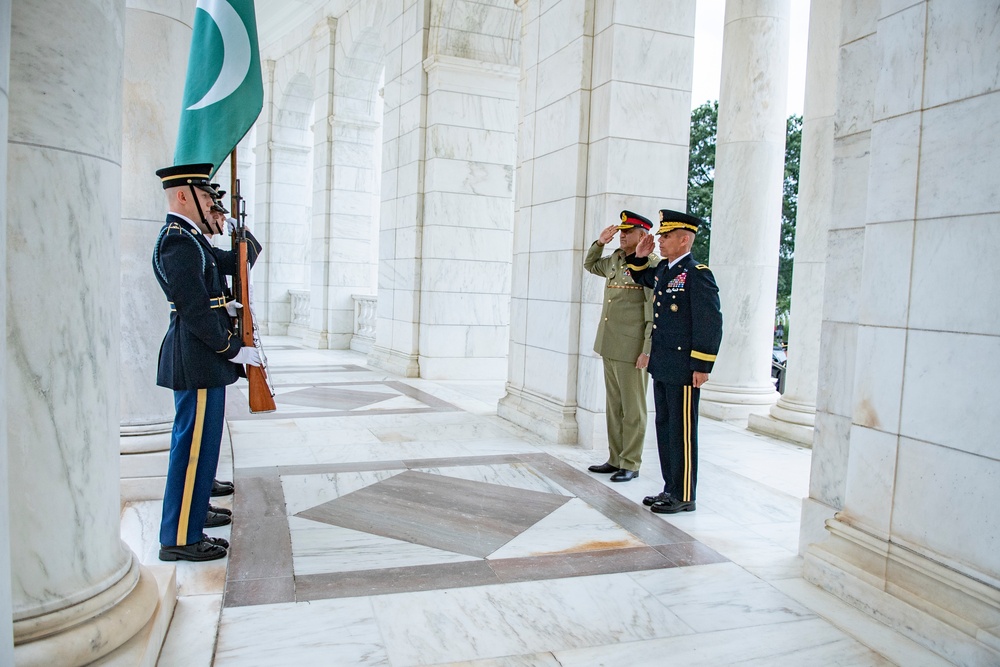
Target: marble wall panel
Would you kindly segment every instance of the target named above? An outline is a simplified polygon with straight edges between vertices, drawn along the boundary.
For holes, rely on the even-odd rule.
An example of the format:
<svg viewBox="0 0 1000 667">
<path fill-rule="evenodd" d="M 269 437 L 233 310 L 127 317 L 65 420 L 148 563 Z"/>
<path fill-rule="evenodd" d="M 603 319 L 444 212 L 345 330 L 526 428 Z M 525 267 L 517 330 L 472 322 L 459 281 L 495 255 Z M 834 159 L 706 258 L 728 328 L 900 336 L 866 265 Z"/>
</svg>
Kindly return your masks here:
<svg viewBox="0 0 1000 667">
<path fill-rule="evenodd" d="M 920 158 L 920 127 L 921 113 L 916 112 L 887 119 L 874 124 L 871 134 L 871 152 L 867 199 L 868 205 L 866 219 L 868 223 L 912 219 L 916 208 L 918 166 Z"/>
<path fill-rule="evenodd" d="M 508 360 L 507 383 L 511 386 L 516 387 L 520 387 L 524 385 L 525 377 L 525 355 L 526 349 L 524 345 L 516 343 L 512 336 L 508 349 Z"/>
<path fill-rule="evenodd" d="M 861 326 L 858 329 L 852 419 L 854 424 L 890 433 L 898 433 L 903 377 L 904 356 L 906 349 L 906 330 L 902 328 L 884 328 Z"/>
<path fill-rule="evenodd" d="M 693 36 L 650 31 L 650 29 L 615 26 L 611 78 L 620 81 L 686 91 L 691 89 L 694 53 Z"/>
<path fill-rule="evenodd" d="M 492 164 L 497 163 L 505 165 L 513 164 L 515 156 L 514 134 L 510 132 L 492 131 L 480 129 L 442 125 L 432 125 L 427 129 L 427 146 L 428 154 L 448 159 L 462 160 L 482 164 Z"/>
<path fill-rule="evenodd" d="M 424 114 L 425 110 L 422 96 L 418 95 L 407 100 L 403 100 L 399 107 L 399 131 L 400 135 L 415 131 L 420 131 L 425 123 L 425 118 Z"/>
<path fill-rule="evenodd" d="M 592 167 L 588 175 L 588 191 L 607 191 L 633 194 L 652 193 L 663 193 L 669 196 L 677 196 L 679 188 L 686 184 L 688 145 L 664 145 L 645 140 L 611 138 L 605 140 L 607 147 L 606 162 L 600 163 L 604 171 Z M 592 187 L 592 175 L 603 179 L 603 187 L 596 189 Z"/>
<path fill-rule="evenodd" d="M 526 344 L 535 347 L 565 354 L 574 354 L 578 348 L 578 327 L 580 319 L 580 305 L 573 303 L 531 300 L 527 306 Z"/>
<path fill-rule="evenodd" d="M 537 68 L 536 101 L 535 109 L 542 108 L 581 89 L 588 89 L 590 85 L 592 58 L 592 37 L 581 37 L 539 63 Z"/>
<path fill-rule="evenodd" d="M 1000 432 L 1000 411 L 994 409 L 1000 399 L 1000 337 L 948 332 L 911 330 L 908 335 L 905 362 L 900 435 L 935 443 L 963 452 L 997 458 L 996 434 Z"/>
<path fill-rule="evenodd" d="M 526 370 L 523 387 L 527 390 L 552 399 L 558 406 L 566 403 L 568 396 L 575 396 L 577 383 L 577 364 L 574 356 L 529 345 L 525 347 L 524 363 Z"/>
<path fill-rule="evenodd" d="M 528 289 L 529 269 L 529 256 L 526 254 L 515 254 L 513 258 L 511 266 L 511 295 L 517 297 L 523 297 L 527 296 Z"/>
<path fill-rule="evenodd" d="M 561 200 L 532 206 L 532 224 L 530 232 L 530 247 L 533 252 L 563 251 L 577 249 L 581 244 L 577 242 L 579 222 L 581 215 L 579 198 L 568 198 Z M 583 241 L 587 248 L 594 239 Z"/>
<path fill-rule="evenodd" d="M 396 193 L 398 199 L 409 197 L 418 197 L 422 194 L 423 184 L 423 178 L 421 174 L 421 163 L 415 161 L 400 165 L 397 170 Z M 412 224 L 417 218 L 414 216 L 406 216 L 403 210 L 397 209 L 397 214 L 399 214 L 399 221 L 401 225 Z"/>
<path fill-rule="evenodd" d="M 691 97 L 688 91 L 615 81 L 595 89 L 592 95 L 593 106 L 590 138 L 592 142 L 611 136 L 639 140 L 648 140 L 688 147 L 690 128 L 688 124 L 676 123 L 675 119 L 689 114 Z"/>
<path fill-rule="evenodd" d="M 509 330 L 507 326 L 479 325 L 472 326 L 460 325 L 421 325 L 420 331 L 421 339 L 421 354 L 431 357 L 454 357 L 463 358 L 488 356 L 497 354 L 505 356 L 509 337 Z"/>
<path fill-rule="evenodd" d="M 510 296 L 503 294 L 462 293 L 450 292 L 430 292 L 425 290 L 421 293 L 420 304 L 420 314 L 416 321 L 426 324 L 469 325 L 483 324 L 491 326 L 509 324 L 510 307 L 509 302 Z"/>
<path fill-rule="evenodd" d="M 538 60 L 542 61 L 574 43 L 582 35 L 593 35 L 593 13 L 591 9 L 592 3 L 585 0 L 560 0 L 541 9 L 538 25 Z"/>
<path fill-rule="evenodd" d="M 996 557 L 1000 551 L 1000 514 L 983 508 L 996 508 L 1000 502 L 1000 464 L 994 451 L 990 456 L 970 456 L 964 452 L 924 441 L 900 438 L 895 493 L 891 525 L 894 538 L 944 556 L 955 563 L 985 574 L 994 579 L 1000 578 L 1000 562 Z M 947 497 L 947 503 L 940 502 L 941 497 Z"/>
<path fill-rule="evenodd" d="M 864 525 L 864 529 L 888 541 L 893 507 L 893 496 L 896 468 L 898 436 L 893 433 L 887 433 L 854 425 L 851 430 L 844 511 L 851 517 L 852 522 L 857 521 Z"/>
<path fill-rule="evenodd" d="M 926 72 L 927 84 L 924 89 L 924 106 L 928 108 L 1000 89 L 1000 51 L 997 47 L 997 35 L 1000 30 L 1000 22 L 995 3 L 990 0 L 966 0 L 956 5 L 944 2 L 928 2 L 928 27 L 926 59 Z"/>
<path fill-rule="evenodd" d="M 960 219 L 917 220 L 913 256 L 913 270 L 909 323 L 913 328 L 929 330 L 954 331 L 995 336 L 1000 335 L 1000 320 L 996 317 L 1000 309 L 1000 291 L 992 289 L 976 289 L 973 308 L 967 299 L 955 298 L 954 283 L 950 280 L 942 280 L 942 268 L 952 260 L 961 262 L 963 279 L 974 285 L 1000 285 L 1000 269 L 997 264 L 997 258 L 1000 254 L 1000 215 L 995 214 L 965 217 Z"/>
<path fill-rule="evenodd" d="M 878 61 L 878 42 L 874 36 L 869 36 L 862 39 L 843 45 L 840 52 L 838 85 L 839 85 L 838 101 L 835 117 L 835 136 L 842 137 L 869 130 L 872 124 L 874 91 L 878 73 L 875 65 Z"/>
<path fill-rule="evenodd" d="M 995 187 L 995 175 L 1000 166 L 1000 91 L 998 91 L 924 111 L 917 204 L 917 218 L 928 218 L 970 215 L 1000 211 L 1000 188 Z"/>
<path fill-rule="evenodd" d="M 846 486 L 848 453 L 850 448 L 850 435 L 852 426 L 850 417 L 836 415 L 817 409 L 809 485 L 809 497 L 820 501 L 832 507 L 839 509 L 843 507 Z"/>
<path fill-rule="evenodd" d="M 823 314 L 824 320 L 839 322 L 859 322 L 860 296 L 862 289 L 865 232 L 863 228 L 832 230 L 828 238 L 826 281 L 824 292 Z"/>
<path fill-rule="evenodd" d="M 468 227 L 445 225 L 430 225 L 425 223 L 422 234 L 421 256 L 424 260 L 433 259 L 451 260 L 456 259 L 479 260 L 483 262 L 509 262 L 511 257 L 512 232 L 501 229 L 480 229 Z"/>
<path fill-rule="evenodd" d="M 906 327 L 908 317 L 911 271 L 911 251 L 914 241 L 914 223 L 910 221 L 866 225 L 865 231 L 862 278 L 863 284 L 856 286 L 863 291 L 855 297 L 860 300 L 859 322 L 863 324 L 891 327 Z"/>
<path fill-rule="evenodd" d="M 528 300 L 514 296 L 511 297 L 510 312 L 510 326 L 511 338 L 519 343 L 524 343 L 526 335 L 528 304 Z"/>
<path fill-rule="evenodd" d="M 459 291 L 475 294 L 498 294 L 509 295 L 511 279 L 510 275 L 511 265 L 509 261 L 485 261 L 473 258 L 465 259 L 425 259 L 422 263 L 421 285 L 424 290 L 432 292 L 455 292 Z"/>
<path fill-rule="evenodd" d="M 879 15 L 879 2 L 874 2 L 870 0 L 842 0 L 841 33 L 840 43 L 845 44 L 861 39 L 875 32 Z"/>
<path fill-rule="evenodd" d="M 857 344 L 857 328 L 855 324 L 835 322 L 827 320 L 822 325 L 821 340 L 820 371 L 817 392 L 817 412 L 822 411 L 837 415 L 850 417 L 853 412 L 853 391 Z"/>
<path fill-rule="evenodd" d="M 449 225 L 482 229 L 497 229 L 509 231 L 513 210 L 513 206 L 510 197 L 488 197 L 471 194 L 429 192 L 424 194 L 424 220 L 447 220 Z"/>
<path fill-rule="evenodd" d="M 862 227 L 866 220 L 867 210 L 867 197 L 870 161 L 870 133 L 866 132 L 835 140 L 834 146 L 834 157 L 832 173 L 832 183 L 833 189 L 829 227 L 830 231 Z"/>
<path fill-rule="evenodd" d="M 587 146 L 574 144 L 558 151 L 538 158 L 534 162 L 534 180 L 532 184 L 532 199 L 535 204 L 580 196 L 585 190 Z"/>
<path fill-rule="evenodd" d="M 513 185 L 513 165 L 509 163 L 501 164 L 432 158 L 425 161 L 424 176 L 424 187 L 429 191 L 452 191 L 458 188 L 465 192 L 494 197 L 511 196 Z"/>
<path fill-rule="evenodd" d="M 534 116 L 535 139 L 532 155 L 536 158 L 553 153 L 565 147 L 587 142 L 587 134 L 590 116 L 590 94 L 586 91 L 578 90 L 537 111 Z"/>
<path fill-rule="evenodd" d="M 391 327 L 391 349 L 395 352 L 402 354 L 416 354 L 419 350 L 418 323 L 411 321 L 403 321 L 393 320 Z"/>
<path fill-rule="evenodd" d="M 560 251 L 531 253 L 529 259 L 529 269 L 528 298 L 545 301 L 566 302 L 578 302 L 580 297 L 579 279 L 583 256 L 583 250 Z"/>
<path fill-rule="evenodd" d="M 920 110 L 924 83 L 923 78 L 925 63 L 925 31 L 927 4 L 921 3 L 881 19 L 878 23 L 877 41 L 880 57 L 879 74 L 876 82 L 873 112 L 876 120 Z"/>
<path fill-rule="evenodd" d="M 595 30 L 604 28 L 612 21 L 619 24 L 663 32 L 689 36 L 694 35 L 696 2 L 692 0 L 632 0 L 626 3 L 598 3 L 598 16 L 603 18 L 595 25 Z"/>
</svg>

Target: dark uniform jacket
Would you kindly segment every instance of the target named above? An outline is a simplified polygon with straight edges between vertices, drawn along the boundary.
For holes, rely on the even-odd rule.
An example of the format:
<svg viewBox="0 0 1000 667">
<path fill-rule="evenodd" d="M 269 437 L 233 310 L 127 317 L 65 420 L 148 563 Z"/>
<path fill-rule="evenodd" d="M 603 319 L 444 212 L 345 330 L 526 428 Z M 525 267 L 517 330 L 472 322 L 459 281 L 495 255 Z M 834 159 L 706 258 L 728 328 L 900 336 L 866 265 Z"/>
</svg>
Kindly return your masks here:
<svg viewBox="0 0 1000 667">
<path fill-rule="evenodd" d="M 718 288 L 709 266 L 697 263 L 690 254 L 683 258 L 671 269 L 664 258 L 653 270 L 645 258 L 637 259 L 633 253 L 627 259 L 632 280 L 654 290 L 654 319 L 649 371 L 655 380 L 673 385 L 691 385 L 693 371 L 711 373 L 722 339 L 722 318 Z"/>
<path fill-rule="evenodd" d="M 603 246 L 594 241 L 585 256 L 584 267 L 588 272 L 606 278 L 602 312 L 593 350 L 603 358 L 634 363 L 642 353 L 649 354 L 653 315 L 652 308 L 652 290 L 636 284 L 627 274 L 626 255 L 622 249 L 616 249 L 608 257 L 602 257 Z M 653 267 L 660 260 L 654 255 L 650 255 L 648 260 Z"/>
<path fill-rule="evenodd" d="M 170 323 L 160 349 L 158 366 L 157 385 L 176 390 L 187 390 L 231 385 L 240 375 L 241 366 L 230 362 L 240 349 L 241 344 L 225 307 L 229 289 L 222 275 L 235 275 L 238 271 L 237 253 L 214 248 L 197 228 L 181 217 L 169 213 L 153 251 L 154 273 L 171 307 Z M 251 264 L 255 262 L 262 246 L 248 233 L 248 256 Z"/>
</svg>

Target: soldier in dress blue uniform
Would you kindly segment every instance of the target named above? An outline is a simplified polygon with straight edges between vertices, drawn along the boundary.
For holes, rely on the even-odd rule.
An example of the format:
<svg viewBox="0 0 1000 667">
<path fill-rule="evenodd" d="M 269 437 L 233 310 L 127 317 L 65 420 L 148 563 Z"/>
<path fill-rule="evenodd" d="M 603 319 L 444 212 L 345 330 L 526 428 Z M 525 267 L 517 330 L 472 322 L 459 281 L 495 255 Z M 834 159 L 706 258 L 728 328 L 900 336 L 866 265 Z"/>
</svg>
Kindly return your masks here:
<svg viewBox="0 0 1000 667">
<path fill-rule="evenodd" d="M 223 276 L 238 272 L 236 253 L 213 248 L 204 235 L 218 232 L 208 215 L 219 193 L 209 182 L 213 164 L 171 166 L 157 171 L 167 195 L 169 211 L 153 250 L 153 272 L 171 306 L 170 323 L 160 350 L 156 384 L 174 390 L 175 411 L 160 531 L 160 560 L 203 561 L 226 557 L 228 544 L 224 539 L 207 537 L 202 532 L 207 520 L 218 526 L 229 522 L 229 518 L 209 511 L 209 500 L 218 461 L 224 417 L 225 387 L 238 379 L 244 364 L 260 365 L 260 356 L 254 347 L 242 347 L 231 320 L 242 306 L 228 297 Z M 252 264 L 262 247 L 249 235 L 248 254 Z"/>
<path fill-rule="evenodd" d="M 605 228 L 587 252 L 584 261 L 585 270 L 606 279 L 601 319 L 599 323 L 594 349 L 603 359 L 606 394 L 606 413 L 609 456 L 606 463 L 589 466 L 588 470 L 597 473 L 612 473 L 611 482 L 626 482 L 638 477 L 647 420 L 646 400 L 648 381 L 647 367 L 649 359 L 653 315 L 652 310 L 652 290 L 636 284 L 627 276 L 626 255 L 633 253 L 642 238 L 650 238 L 647 233 L 653 223 L 641 215 L 625 210 L 620 213 L 620 224 Z M 603 258 L 602 251 L 619 231 L 620 248 Z M 659 259 L 653 255 L 647 259 L 654 266 Z"/>
<path fill-rule="evenodd" d="M 643 499 L 653 512 L 669 514 L 696 509 L 698 405 L 701 385 L 709 379 L 722 339 L 722 319 L 718 287 L 708 266 L 699 263 L 691 256 L 690 251 L 701 221 L 697 217 L 671 210 L 659 210 L 660 224 L 658 231 L 661 260 L 655 270 L 650 267 L 647 257 L 653 249 L 653 237 L 647 237 L 627 259 L 632 280 L 654 290 L 654 319 L 649 373 L 653 376 L 657 442 L 664 487 L 663 493 Z"/>
</svg>

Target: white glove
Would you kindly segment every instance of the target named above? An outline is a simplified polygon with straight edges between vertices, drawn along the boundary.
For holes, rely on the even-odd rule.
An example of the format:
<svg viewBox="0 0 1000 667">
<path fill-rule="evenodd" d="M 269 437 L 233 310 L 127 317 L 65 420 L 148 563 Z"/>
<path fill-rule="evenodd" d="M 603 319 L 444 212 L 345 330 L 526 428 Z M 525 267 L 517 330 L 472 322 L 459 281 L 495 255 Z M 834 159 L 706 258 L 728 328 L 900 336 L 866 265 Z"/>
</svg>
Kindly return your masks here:
<svg viewBox="0 0 1000 667">
<path fill-rule="evenodd" d="M 226 228 L 229 235 L 233 234 L 237 226 L 237 221 L 232 217 L 227 217 L 226 222 Z"/>
<path fill-rule="evenodd" d="M 243 365 L 256 366 L 261 366 L 261 359 L 259 353 L 255 347 L 242 347 L 239 351 L 233 358 L 229 359 L 230 362 Z"/>
<path fill-rule="evenodd" d="M 238 317 L 240 313 L 240 309 L 242 309 L 243 305 L 237 301 L 233 300 L 225 303 L 225 308 L 230 317 Z"/>
</svg>

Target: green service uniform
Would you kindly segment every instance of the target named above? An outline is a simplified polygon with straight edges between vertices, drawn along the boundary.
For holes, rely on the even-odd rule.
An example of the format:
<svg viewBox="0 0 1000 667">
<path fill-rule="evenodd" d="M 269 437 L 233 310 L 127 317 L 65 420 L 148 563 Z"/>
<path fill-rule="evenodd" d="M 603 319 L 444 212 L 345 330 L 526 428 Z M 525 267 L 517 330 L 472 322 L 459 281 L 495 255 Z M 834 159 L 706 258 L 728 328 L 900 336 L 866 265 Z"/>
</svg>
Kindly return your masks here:
<svg viewBox="0 0 1000 667">
<path fill-rule="evenodd" d="M 607 257 L 602 257 L 603 246 L 595 241 L 585 255 L 584 268 L 591 273 L 606 278 L 602 312 L 593 350 L 602 357 L 605 371 L 607 432 L 609 444 L 609 464 L 620 469 L 639 471 L 647 420 L 646 395 L 649 375 L 645 369 L 636 369 L 639 354 L 649 354 L 653 315 L 652 290 L 636 284 L 627 274 L 626 255 L 620 248 Z M 654 255 L 650 255 L 650 263 L 655 264 L 660 260 Z"/>
</svg>

